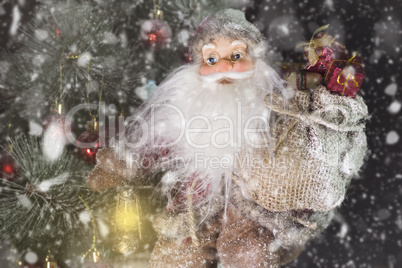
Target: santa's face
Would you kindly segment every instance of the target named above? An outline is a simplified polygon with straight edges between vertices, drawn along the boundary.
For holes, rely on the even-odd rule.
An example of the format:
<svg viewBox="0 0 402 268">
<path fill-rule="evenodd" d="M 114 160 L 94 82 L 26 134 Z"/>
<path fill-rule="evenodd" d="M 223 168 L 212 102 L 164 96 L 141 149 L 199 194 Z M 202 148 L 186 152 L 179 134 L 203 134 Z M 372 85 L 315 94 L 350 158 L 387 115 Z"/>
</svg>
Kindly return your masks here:
<svg viewBox="0 0 402 268">
<path fill-rule="evenodd" d="M 246 72 L 251 70 L 254 66 L 253 62 L 251 58 L 247 52 L 247 46 L 243 41 L 221 38 L 213 40 L 215 41 L 207 44 L 202 47 L 202 53 L 203 61 L 199 72 L 201 76 L 205 76 L 216 73 L 237 72 Z M 226 79 L 221 79 L 223 80 L 219 82 L 224 84 L 234 82 Z"/>
</svg>

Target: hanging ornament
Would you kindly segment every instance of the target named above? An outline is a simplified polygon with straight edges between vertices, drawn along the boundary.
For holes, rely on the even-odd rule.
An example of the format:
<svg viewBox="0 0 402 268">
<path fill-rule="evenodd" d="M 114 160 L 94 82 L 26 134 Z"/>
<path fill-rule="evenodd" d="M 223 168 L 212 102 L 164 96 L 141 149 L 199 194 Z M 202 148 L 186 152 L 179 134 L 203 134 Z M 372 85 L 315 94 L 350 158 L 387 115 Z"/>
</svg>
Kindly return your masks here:
<svg viewBox="0 0 402 268">
<path fill-rule="evenodd" d="M 99 137 L 99 131 L 98 124 L 95 118 L 93 121 L 89 121 L 87 124 L 87 131 L 86 131 L 80 135 L 77 141 L 77 144 L 78 156 L 82 159 L 88 163 L 92 164 L 96 164 L 96 155 L 98 151 L 101 147 L 101 145 Z"/>
<path fill-rule="evenodd" d="M 0 178 L 5 179 L 9 181 L 13 181 L 17 177 L 17 173 L 16 164 L 11 154 L 13 151 L 13 147 L 11 143 L 9 143 L 5 145 L 6 151 L 2 153 L 0 153 Z M 12 125 L 9 122 L 6 138 L 7 141 L 10 141 L 9 133 Z"/>
<path fill-rule="evenodd" d="M 45 264 L 44 264 L 43 268 L 57 268 L 58 266 L 57 267 L 57 263 L 54 259 L 54 256 L 52 255 L 50 250 L 49 250 L 45 260 Z"/>
<path fill-rule="evenodd" d="M 158 5 L 154 2 L 154 8 L 151 12 L 151 19 L 144 22 L 141 27 L 140 32 L 141 39 L 143 43 L 147 48 L 151 48 L 155 50 L 158 50 L 163 48 L 171 42 L 172 32 L 171 28 L 167 22 L 163 20 L 163 12 Z"/>
<path fill-rule="evenodd" d="M 140 34 L 143 43 L 147 48 L 151 48 L 155 50 L 159 50 L 163 48 L 171 42 L 171 38 L 172 32 L 170 27 L 167 22 L 160 20 L 154 19 L 145 21 L 142 25 Z"/>
<path fill-rule="evenodd" d="M 56 99 L 54 104 L 52 107 L 52 114 L 46 117 L 44 121 L 42 122 L 44 142 L 44 150 L 46 154 L 46 149 L 50 149 L 48 156 L 53 160 L 54 156 L 51 152 L 50 148 L 54 147 L 62 150 L 55 150 L 61 152 L 64 148 L 64 147 L 68 142 L 68 138 L 72 136 L 72 128 L 71 124 L 72 120 L 66 120 L 68 119 L 64 114 L 64 109 L 63 105 L 59 102 L 63 95 L 63 71 L 63 61 L 64 49 L 63 49 L 60 57 L 59 68 L 59 95 Z M 58 36 L 58 38 L 60 33 L 56 28 Z M 58 154 L 55 155 L 58 156 Z"/>
<path fill-rule="evenodd" d="M 68 143 L 68 138 L 70 135 L 72 138 L 75 134 L 75 127 L 73 124 L 71 119 L 67 120 L 68 119 L 66 115 L 64 115 L 64 108 L 62 104 L 56 102 L 56 104 L 52 107 L 52 111 L 50 115 L 49 115 L 43 120 L 42 125 L 43 130 L 42 135 L 50 135 L 55 138 L 59 138 L 59 140 Z"/>
<path fill-rule="evenodd" d="M 108 262 L 103 259 L 99 251 L 94 247 L 87 252 L 83 255 L 83 259 L 84 263 L 85 263 L 83 267 L 86 268 L 107 268 L 111 267 Z"/>
<path fill-rule="evenodd" d="M 100 141 L 99 131 L 99 127 L 98 123 L 96 119 L 100 113 L 101 105 L 101 101 L 104 83 L 103 79 L 104 75 L 104 67 L 102 70 L 102 77 L 101 86 L 99 94 L 99 98 L 98 109 L 97 114 L 92 114 L 90 106 L 89 90 L 90 84 L 90 80 L 88 75 L 87 88 L 87 99 L 89 115 L 92 117 L 92 121 L 88 121 L 86 127 L 87 131 L 80 135 L 77 141 L 76 145 L 78 149 L 78 156 L 85 161 L 91 164 L 96 164 L 96 155 L 99 149 L 102 147 Z M 88 67 L 87 71 L 89 75 L 90 68 L 90 61 L 88 61 Z"/>
<path fill-rule="evenodd" d="M 14 160 L 11 155 L 7 152 L 0 154 L 0 178 L 6 179 L 10 181 L 13 181 L 17 176 L 16 165 Z"/>
<path fill-rule="evenodd" d="M 55 161 L 60 158 L 64 151 L 66 146 L 73 144 L 75 137 L 72 125 L 72 120 L 63 114 L 63 108 L 62 104 L 55 103 L 52 114 L 46 117 L 42 124 L 43 128 L 42 137 L 42 148 L 44 155 L 48 161 Z"/>
<path fill-rule="evenodd" d="M 139 248 L 139 242 L 142 238 L 141 228 L 140 209 L 140 205 L 139 198 L 137 194 L 131 186 L 126 185 L 121 187 L 119 192 L 115 216 L 115 223 L 114 221 L 116 236 L 115 240 L 114 251 L 116 251 L 124 254 L 126 253 L 133 252 Z"/>
</svg>

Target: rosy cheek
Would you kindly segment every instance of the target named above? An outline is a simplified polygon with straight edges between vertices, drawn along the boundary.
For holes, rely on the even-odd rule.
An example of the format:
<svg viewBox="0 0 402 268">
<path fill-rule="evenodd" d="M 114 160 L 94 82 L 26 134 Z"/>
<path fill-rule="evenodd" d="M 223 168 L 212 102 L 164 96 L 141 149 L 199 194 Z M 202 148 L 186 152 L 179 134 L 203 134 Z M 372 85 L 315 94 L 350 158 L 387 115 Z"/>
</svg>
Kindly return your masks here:
<svg viewBox="0 0 402 268">
<path fill-rule="evenodd" d="M 203 75 L 207 75 L 214 72 L 214 68 L 204 63 L 200 68 L 200 72 L 199 70 L 200 75 L 205 76 Z"/>
<path fill-rule="evenodd" d="M 252 61 L 246 60 L 244 61 L 240 61 L 234 64 L 233 71 L 238 72 L 245 72 L 251 70 L 253 68 L 253 64 Z"/>
</svg>

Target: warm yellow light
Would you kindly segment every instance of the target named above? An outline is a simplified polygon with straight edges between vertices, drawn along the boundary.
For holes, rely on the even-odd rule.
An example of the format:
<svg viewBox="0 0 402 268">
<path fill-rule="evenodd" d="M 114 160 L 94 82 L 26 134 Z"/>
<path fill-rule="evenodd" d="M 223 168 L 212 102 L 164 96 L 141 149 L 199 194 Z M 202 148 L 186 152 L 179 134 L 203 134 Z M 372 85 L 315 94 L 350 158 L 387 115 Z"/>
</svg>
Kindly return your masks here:
<svg viewBox="0 0 402 268">
<path fill-rule="evenodd" d="M 125 202 L 125 203 L 118 207 L 116 211 L 116 227 L 117 231 L 130 232 L 139 228 L 139 218 L 138 211 L 136 205 L 129 202 Z"/>
<path fill-rule="evenodd" d="M 123 189 L 119 194 L 119 198 L 116 210 L 115 222 L 116 232 L 128 232 L 139 231 L 140 227 L 140 218 L 139 199 L 131 189 Z"/>
<path fill-rule="evenodd" d="M 62 104 L 58 104 L 58 114 L 62 114 L 63 112 L 63 108 Z"/>
<path fill-rule="evenodd" d="M 98 256 L 99 258 L 98 253 L 99 252 L 94 251 L 93 253 L 92 251 L 92 258 L 94 263 L 97 263 L 98 261 Z"/>
<path fill-rule="evenodd" d="M 139 199 L 132 187 L 128 186 L 126 187 L 122 187 L 120 191 L 115 214 L 115 218 L 114 222 L 116 234 L 115 241 L 114 250 L 115 250 L 121 253 L 126 253 L 135 251 L 139 247 L 139 242 L 142 238 L 141 229 L 141 219 Z"/>
</svg>

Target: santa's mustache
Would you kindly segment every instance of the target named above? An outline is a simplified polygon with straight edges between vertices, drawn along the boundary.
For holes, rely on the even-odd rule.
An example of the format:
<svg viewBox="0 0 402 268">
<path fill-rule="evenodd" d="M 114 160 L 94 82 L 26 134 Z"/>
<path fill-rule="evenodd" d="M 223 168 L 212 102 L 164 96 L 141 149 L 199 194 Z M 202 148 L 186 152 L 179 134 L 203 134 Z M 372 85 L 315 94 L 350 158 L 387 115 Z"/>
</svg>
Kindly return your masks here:
<svg viewBox="0 0 402 268">
<path fill-rule="evenodd" d="M 227 72 L 221 73 L 219 72 L 201 76 L 201 79 L 206 82 L 218 82 L 225 81 L 234 82 L 250 78 L 254 75 L 254 70 L 249 70 L 251 71 L 243 72 Z"/>
</svg>

